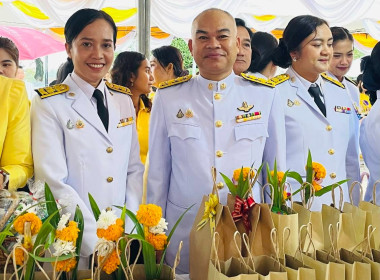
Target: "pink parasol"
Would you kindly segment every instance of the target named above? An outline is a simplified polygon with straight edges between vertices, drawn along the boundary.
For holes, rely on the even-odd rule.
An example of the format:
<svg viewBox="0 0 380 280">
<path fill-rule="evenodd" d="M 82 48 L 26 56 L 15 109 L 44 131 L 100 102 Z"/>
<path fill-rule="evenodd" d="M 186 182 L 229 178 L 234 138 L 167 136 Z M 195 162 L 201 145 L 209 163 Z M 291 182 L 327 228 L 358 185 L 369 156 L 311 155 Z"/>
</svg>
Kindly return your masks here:
<svg viewBox="0 0 380 280">
<path fill-rule="evenodd" d="M 14 27 L 4 26 L 0 26 L 0 36 L 9 38 L 15 43 L 19 51 L 20 55 L 20 60 L 34 59 L 54 53 L 64 51 L 65 49 L 64 44 L 54 39 L 48 35 L 36 30 L 28 28 Z"/>
</svg>

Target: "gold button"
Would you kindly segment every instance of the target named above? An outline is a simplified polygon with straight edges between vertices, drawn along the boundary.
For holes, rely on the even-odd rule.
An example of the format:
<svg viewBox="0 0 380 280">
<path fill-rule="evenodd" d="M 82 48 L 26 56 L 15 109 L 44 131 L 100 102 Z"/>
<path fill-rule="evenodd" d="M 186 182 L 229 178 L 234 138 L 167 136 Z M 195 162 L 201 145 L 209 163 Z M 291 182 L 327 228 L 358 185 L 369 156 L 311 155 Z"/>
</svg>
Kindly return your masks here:
<svg viewBox="0 0 380 280">
<path fill-rule="evenodd" d="M 226 87 L 226 84 L 224 83 L 222 83 L 220 87 L 223 91 Z"/>
<path fill-rule="evenodd" d="M 221 98 L 221 94 L 217 93 L 214 95 L 214 99 L 216 100 L 220 100 Z"/>
<path fill-rule="evenodd" d="M 332 126 L 330 125 L 329 124 L 326 128 L 327 131 L 331 131 L 332 130 Z"/>
<path fill-rule="evenodd" d="M 111 147 L 109 147 L 106 149 L 107 153 L 112 153 L 113 152 L 113 148 Z"/>
<path fill-rule="evenodd" d="M 330 174 L 330 178 L 333 179 L 337 178 L 336 177 L 336 172 L 335 174 L 334 172 Z"/>
<path fill-rule="evenodd" d="M 335 153 L 335 150 L 333 149 L 329 149 L 328 152 L 331 156 L 332 155 Z"/>
<path fill-rule="evenodd" d="M 217 151 L 216 152 L 216 156 L 218 157 L 222 157 L 223 156 L 223 152 L 219 150 Z"/>
<path fill-rule="evenodd" d="M 107 180 L 107 182 L 111 183 L 112 181 L 113 183 L 113 177 L 108 177 Z"/>
<path fill-rule="evenodd" d="M 219 189 L 223 189 L 224 185 L 224 183 L 223 182 L 219 182 L 218 184 L 217 182 L 217 188 Z"/>
<path fill-rule="evenodd" d="M 208 84 L 208 89 L 211 90 L 213 89 L 213 84 L 211 83 Z"/>
<path fill-rule="evenodd" d="M 75 96 L 75 93 L 71 92 L 69 94 L 70 98 L 71 97 Z"/>
<path fill-rule="evenodd" d="M 217 127 L 221 127 L 223 124 L 223 122 L 219 120 L 218 121 L 217 120 L 215 124 L 216 126 Z"/>
</svg>

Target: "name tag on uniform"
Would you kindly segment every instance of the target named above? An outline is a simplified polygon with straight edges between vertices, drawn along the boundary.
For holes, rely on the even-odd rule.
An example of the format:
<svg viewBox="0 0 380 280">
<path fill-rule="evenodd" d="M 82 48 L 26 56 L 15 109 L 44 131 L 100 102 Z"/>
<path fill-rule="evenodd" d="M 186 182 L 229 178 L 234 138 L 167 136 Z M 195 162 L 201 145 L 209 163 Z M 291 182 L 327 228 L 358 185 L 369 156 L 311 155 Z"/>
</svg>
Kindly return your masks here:
<svg viewBox="0 0 380 280">
<path fill-rule="evenodd" d="M 351 108 L 342 106 L 335 106 L 335 108 L 334 108 L 336 112 L 348 114 L 351 114 Z"/>
<path fill-rule="evenodd" d="M 239 115 L 234 118 L 236 118 L 236 122 L 239 123 L 245 122 L 253 120 L 260 119 L 261 117 L 261 111 L 257 111 L 259 112 L 254 112 L 246 114 Z"/>
<path fill-rule="evenodd" d="M 126 126 L 133 124 L 134 120 L 134 118 L 133 117 L 129 117 L 127 118 L 121 119 L 117 126 L 117 128 L 118 128 Z"/>
</svg>

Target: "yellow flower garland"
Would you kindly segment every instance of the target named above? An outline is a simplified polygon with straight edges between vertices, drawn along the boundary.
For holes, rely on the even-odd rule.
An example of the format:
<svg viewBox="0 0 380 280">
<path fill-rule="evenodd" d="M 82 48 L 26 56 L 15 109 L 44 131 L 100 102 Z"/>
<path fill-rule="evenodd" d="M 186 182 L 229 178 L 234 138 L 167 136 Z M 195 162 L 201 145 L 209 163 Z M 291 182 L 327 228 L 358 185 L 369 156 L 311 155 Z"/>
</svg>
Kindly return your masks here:
<svg viewBox="0 0 380 280">
<path fill-rule="evenodd" d="M 281 183 L 284 176 L 284 172 L 280 171 L 277 171 L 278 182 L 279 184 Z M 274 173 L 273 169 L 270 173 L 271 177 L 275 176 L 274 175 Z"/>
<path fill-rule="evenodd" d="M 312 184 L 314 188 L 315 191 L 318 191 L 322 189 L 322 187 L 318 182 L 326 177 L 326 171 L 325 167 L 321 164 L 317 162 L 312 162 L 313 175 L 313 179 Z"/>
<path fill-rule="evenodd" d="M 108 274 L 110 274 L 116 270 L 120 264 L 120 261 L 115 248 L 112 252 L 108 257 L 105 262 L 102 269 Z M 100 261 L 101 263 L 104 258 L 105 257 L 100 257 Z M 120 256 L 120 252 L 119 250 L 119 254 Z"/>
<path fill-rule="evenodd" d="M 119 217 L 116 221 L 116 224 L 111 225 L 106 229 L 97 228 L 97 235 L 99 238 L 103 238 L 110 241 L 116 241 L 121 237 L 124 232 L 123 226 L 123 222 Z"/>
<path fill-rule="evenodd" d="M 56 271 L 61 271 L 68 272 L 75 268 L 75 266 L 77 262 L 75 257 L 67 260 L 59 261 L 58 261 L 56 265 Z M 52 264 L 53 268 L 55 264 L 53 262 Z"/>
<path fill-rule="evenodd" d="M 167 243 L 167 236 L 164 234 L 158 234 L 156 235 L 149 232 L 148 233 L 146 236 L 146 240 L 151 244 L 152 244 L 155 250 L 164 250 L 164 248 Z"/>
<path fill-rule="evenodd" d="M 244 182 L 248 177 L 248 173 L 249 174 L 251 179 L 252 178 L 255 176 L 255 173 L 251 168 L 247 167 L 243 167 L 243 178 Z M 234 170 L 233 177 L 234 181 L 238 182 L 240 176 L 241 170 L 241 168 L 239 169 Z"/>
<path fill-rule="evenodd" d="M 36 214 L 32 213 L 27 213 L 25 214 L 20 216 L 16 218 L 13 225 L 14 229 L 20 234 L 24 234 L 24 226 L 25 222 L 30 222 L 31 224 L 31 234 L 34 235 L 38 233 L 42 225 L 42 221 L 41 220 Z"/>
<path fill-rule="evenodd" d="M 145 226 L 149 227 L 156 226 L 159 222 L 162 217 L 162 211 L 161 207 L 153 204 L 142 204 L 137 212 L 136 216 L 139 222 Z"/>
<path fill-rule="evenodd" d="M 74 221 L 70 221 L 68 226 L 64 228 L 61 230 L 57 230 L 56 233 L 56 238 L 61 239 L 61 240 L 70 242 L 71 241 L 75 243 L 78 237 L 78 232 L 81 230 L 79 230 L 76 222 Z"/>
</svg>

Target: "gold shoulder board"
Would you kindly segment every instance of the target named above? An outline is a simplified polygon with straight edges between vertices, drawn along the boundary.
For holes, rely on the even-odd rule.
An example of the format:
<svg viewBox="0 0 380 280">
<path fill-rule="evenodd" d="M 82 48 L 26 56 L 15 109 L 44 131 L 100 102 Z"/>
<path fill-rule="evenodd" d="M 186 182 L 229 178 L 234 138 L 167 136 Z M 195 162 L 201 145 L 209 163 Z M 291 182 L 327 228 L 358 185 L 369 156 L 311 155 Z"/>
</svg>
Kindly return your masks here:
<svg viewBox="0 0 380 280">
<path fill-rule="evenodd" d="M 108 89 L 118 92 L 126 94 L 131 96 L 132 95 L 129 88 L 115 84 L 111 83 L 106 81 L 105 83 Z"/>
<path fill-rule="evenodd" d="M 357 83 L 349 78 L 348 77 L 344 77 L 346 80 L 356 86 L 357 86 Z"/>
<path fill-rule="evenodd" d="M 269 80 L 275 85 L 276 86 L 284 82 L 290 78 L 291 77 L 287 74 L 281 74 L 277 76 L 276 76 Z"/>
<path fill-rule="evenodd" d="M 187 76 L 178 77 L 178 78 L 166 81 L 160 83 L 158 87 L 160 89 L 169 87 L 174 85 L 181 84 L 181 83 L 189 81 L 192 77 L 192 75 L 185 75 Z"/>
<path fill-rule="evenodd" d="M 57 84 L 55 85 L 37 89 L 34 90 L 37 92 L 41 99 L 42 99 L 56 95 L 69 91 L 69 86 L 65 84 Z"/>
<path fill-rule="evenodd" d="M 345 87 L 344 85 L 337 80 L 336 80 L 333 78 L 327 75 L 326 73 L 323 73 L 321 74 L 322 78 L 323 78 L 328 81 L 344 89 Z"/>
<path fill-rule="evenodd" d="M 269 80 L 262 78 L 257 77 L 253 75 L 249 75 L 244 73 L 241 73 L 241 76 L 245 79 L 252 82 L 264 85 L 270 87 L 274 88 L 275 87 L 274 83 Z"/>
</svg>

